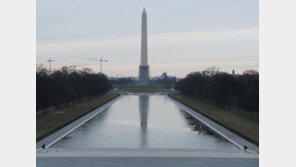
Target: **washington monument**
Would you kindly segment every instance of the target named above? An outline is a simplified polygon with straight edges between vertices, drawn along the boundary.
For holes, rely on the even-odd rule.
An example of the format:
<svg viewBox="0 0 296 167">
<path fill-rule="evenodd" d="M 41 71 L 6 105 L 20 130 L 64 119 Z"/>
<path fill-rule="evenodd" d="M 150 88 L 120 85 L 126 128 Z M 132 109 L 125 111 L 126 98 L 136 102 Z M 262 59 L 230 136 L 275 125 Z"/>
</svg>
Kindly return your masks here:
<svg viewBox="0 0 296 167">
<path fill-rule="evenodd" d="M 141 39 L 141 63 L 139 66 L 139 84 L 142 85 L 148 85 L 149 83 L 149 67 L 147 58 L 148 54 L 147 45 L 147 17 L 145 9 L 144 8 L 142 15 L 142 22 Z"/>
</svg>

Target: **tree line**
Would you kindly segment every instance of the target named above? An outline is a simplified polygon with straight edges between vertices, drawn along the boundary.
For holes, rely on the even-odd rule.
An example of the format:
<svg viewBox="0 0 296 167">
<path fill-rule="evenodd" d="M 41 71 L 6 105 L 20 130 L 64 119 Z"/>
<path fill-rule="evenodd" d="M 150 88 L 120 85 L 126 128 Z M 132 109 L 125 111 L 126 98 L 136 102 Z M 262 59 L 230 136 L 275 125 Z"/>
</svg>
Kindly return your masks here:
<svg viewBox="0 0 296 167">
<path fill-rule="evenodd" d="M 149 85 L 160 85 L 165 87 L 166 88 L 173 88 L 177 81 L 177 78 L 175 77 L 170 77 L 166 76 L 166 77 L 155 79 L 150 79 L 149 81 Z M 124 77 L 120 78 L 111 78 L 110 81 L 113 85 L 138 85 L 139 81 L 134 79 L 133 77 Z"/>
<path fill-rule="evenodd" d="M 134 79 L 130 77 L 124 77 L 120 78 L 112 79 L 110 80 L 113 85 L 137 85 L 137 81 Z"/>
<path fill-rule="evenodd" d="M 234 107 L 242 109 L 246 111 L 254 112 L 259 113 L 259 73 L 254 70 L 250 70 L 246 71 L 241 75 L 231 74 L 223 72 L 220 72 L 214 67 L 201 72 L 194 72 L 189 74 L 184 78 L 177 82 L 175 89 L 182 93 L 198 99 L 203 100 L 214 103 L 219 106 L 224 107 Z"/>
<path fill-rule="evenodd" d="M 37 68 L 36 73 L 36 107 L 37 111 L 42 110 L 46 111 L 49 107 L 54 107 L 58 108 L 64 105 L 68 105 L 72 103 L 79 102 L 83 101 L 86 98 L 98 96 L 105 93 L 110 90 L 112 86 L 106 75 L 102 74 L 94 74 L 88 69 L 81 71 L 71 71 L 69 67 L 64 67 L 59 70 L 57 70 L 51 73 L 47 70 L 43 68 Z"/>
<path fill-rule="evenodd" d="M 175 77 L 163 77 L 165 78 L 160 78 L 155 80 L 151 80 L 150 83 L 153 85 L 161 85 L 168 89 L 173 88 L 174 88 L 174 87 L 177 82 L 177 78 Z"/>
</svg>

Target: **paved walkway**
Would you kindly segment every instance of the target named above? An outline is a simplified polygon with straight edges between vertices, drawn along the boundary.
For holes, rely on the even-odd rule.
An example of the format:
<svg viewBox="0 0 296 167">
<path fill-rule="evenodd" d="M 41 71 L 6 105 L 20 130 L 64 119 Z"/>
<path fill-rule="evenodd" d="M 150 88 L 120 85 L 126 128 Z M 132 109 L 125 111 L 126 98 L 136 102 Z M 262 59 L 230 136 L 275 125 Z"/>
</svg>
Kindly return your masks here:
<svg viewBox="0 0 296 167">
<path fill-rule="evenodd" d="M 37 151 L 37 157 L 200 157 L 223 158 L 258 158 L 259 155 L 256 153 L 248 153 L 244 151 L 239 149 L 235 150 L 230 150 L 208 149 L 108 149 L 87 149 L 89 148 L 84 149 L 62 148 L 48 148 L 48 149 Z"/>
<path fill-rule="evenodd" d="M 44 167 L 50 166 L 61 167 L 78 167 L 83 166 L 90 167 L 94 166 L 101 167 L 140 167 L 151 166 L 166 167 L 189 167 L 193 166 L 206 167 L 238 167 L 236 166 L 245 167 L 259 167 L 258 154 L 253 154 L 247 153 L 242 150 L 232 150 L 188 149 L 64 149 L 50 148 L 48 149 L 39 151 L 37 154 L 37 167 Z"/>
<path fill-rule="evenodd" d="M 72 132 L 80 126 L 92 118 L 106 109 L 111 105 L 118 99 L 121 97 L 119 96 L 110 101 L 100 107 L 89 113 L 83 116 L 77 120 L 66 126 L 57 131 L 45 138 L 36 143 L 36 147 L 37 151 L 41 149 L 42 145 L 45 144 L 45 148 L 48 148 L 56 142 Z"/>
<path fill-rule="evenodd" d="M 259 153 L 259 147 L 251 143 L 244 139 L 227 129 L 218 124 L 199 113 L 195 111 L 176 100 L 168 96 L 167 97 L 174 102 L 181 108 L 204 124 L 211 129 L 225 138 L 232 143 L 243 150 L 244 146 L 247 146 L 249 152 L 254 152 Z"/>
<path fill-rule="evenodd" d="M 198 158 L 189 158 L 167 157 L 142 157 L 138 158 L 126 157 L 74 157 L 76 158 L 70 157 L 65 157 L 61 158 L 37 158 L 37 166 L 40 167 L 259 167 L 259 159 L 231 158 L 206 158 L 202 157 Z"/>
</svg>

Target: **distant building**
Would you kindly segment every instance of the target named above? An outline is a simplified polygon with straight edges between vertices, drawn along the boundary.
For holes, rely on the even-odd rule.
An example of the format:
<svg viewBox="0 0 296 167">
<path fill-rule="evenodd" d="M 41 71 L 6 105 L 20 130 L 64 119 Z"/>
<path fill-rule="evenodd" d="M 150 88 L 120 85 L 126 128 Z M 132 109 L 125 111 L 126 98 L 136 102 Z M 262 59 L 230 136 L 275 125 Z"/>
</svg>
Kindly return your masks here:
<svg viewBox="0 0 296 167">
<path fill-rule="evenodd" d="M 165 71 L 160 77 L 160 79 L 163 79 L 167 78 L 167 73 Z"/>
<path fill-rule="evenodd" d="M 232 75 L 233 77 L 237 77 L 241 75 L 238 74 L 235 74 L 235 70 L 232 70 Z"/>
</svg>

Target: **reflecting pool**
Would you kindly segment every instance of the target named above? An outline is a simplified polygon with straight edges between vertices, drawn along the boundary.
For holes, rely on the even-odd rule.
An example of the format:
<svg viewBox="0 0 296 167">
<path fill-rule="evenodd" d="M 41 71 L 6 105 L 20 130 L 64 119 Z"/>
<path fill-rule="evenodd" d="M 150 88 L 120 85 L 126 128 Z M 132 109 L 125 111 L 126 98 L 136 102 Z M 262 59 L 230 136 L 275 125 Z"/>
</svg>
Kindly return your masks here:
<svg viewBox="0 0 296 167">
<path fill-rule="evenodd" d="M 165 95 L 140 94 L 138 95 L 122 95 L 118 100 L 105 110 L 64 138 L 52 146 L 56 148 L 144 148 L 189 149 L 237 149 L 235 146 L 218 135 L 210 131 L 207 127 L 203 125 L 181 109 Z"/>
</svg>

